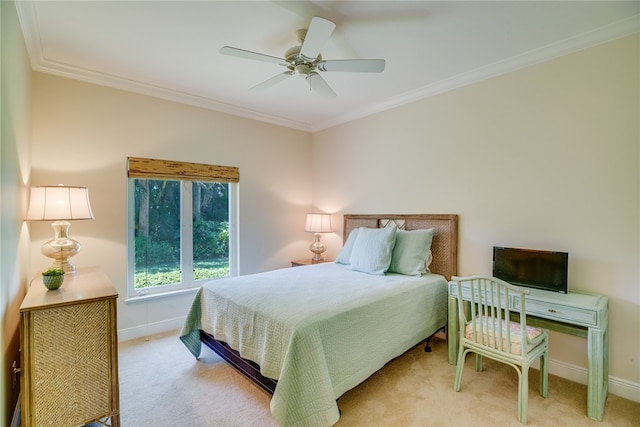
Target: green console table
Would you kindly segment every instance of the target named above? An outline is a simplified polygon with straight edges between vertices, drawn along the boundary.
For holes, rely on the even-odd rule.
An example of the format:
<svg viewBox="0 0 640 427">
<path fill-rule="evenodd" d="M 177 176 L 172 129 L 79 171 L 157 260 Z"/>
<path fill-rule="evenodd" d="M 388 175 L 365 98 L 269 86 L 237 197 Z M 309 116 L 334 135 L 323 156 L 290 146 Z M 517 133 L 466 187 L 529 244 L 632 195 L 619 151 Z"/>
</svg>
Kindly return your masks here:
<svg viewBox="0 0 640 427">
<path fill-rule="evenodd" d="M 533 325 L 560 332 L 582 337 L 587 339 L 588 353 L 588 379 L 587 414 L 589 418 L 599 421 L 603 419 L 604 406 L 608 390 L 608 298 L 603 295 L 574 291 L 565 294 L 534 289 L 530 289 L 530 293 L 526 298 L 527 324 Z M 449 363 L 455 365 L 457 361 L 459 340 L 459 323 L 457 299 L 457 283 L 449 282 L 448 320 L 448 341 Z M 520 308 L 516 297 L 510 304 L 512 309 Z M 463 299 L 467 300 L 464 295 L 470 291 L 463 287 Z"/>
</svg>

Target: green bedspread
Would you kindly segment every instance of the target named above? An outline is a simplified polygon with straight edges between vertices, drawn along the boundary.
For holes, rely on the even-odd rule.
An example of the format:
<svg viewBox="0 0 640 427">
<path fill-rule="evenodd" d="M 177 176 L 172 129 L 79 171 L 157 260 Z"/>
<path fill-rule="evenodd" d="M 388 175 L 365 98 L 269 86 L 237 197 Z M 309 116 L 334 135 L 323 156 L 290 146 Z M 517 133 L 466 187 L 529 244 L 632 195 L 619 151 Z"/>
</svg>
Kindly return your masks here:
<svg viewBox="0 0 640 427">
<path fill-rule="evenodd" d="M 378 276 L 352 271 L 339 264 L 326 263 L 309 266 L 283 269 L 257 274 L 216 280 L 207 283 L 198 291 L 179 337 L 195 357 L 199 357 L 201 346 L 199 331 L 203 330 L 221 341 L 225 341 L 243 357 L 258 363 L 264 376 L 279 380 L 271 401 L 271 412 L 281 426 L 329 426 L 338 421 L 339 415 L 336 399 L 363 381 L 389 361 L 403 353 L 446 324 L 447 304 L 447 283 L 443 276 L 431 274 L 419 277 L 390 274 Z"/>
</svg>

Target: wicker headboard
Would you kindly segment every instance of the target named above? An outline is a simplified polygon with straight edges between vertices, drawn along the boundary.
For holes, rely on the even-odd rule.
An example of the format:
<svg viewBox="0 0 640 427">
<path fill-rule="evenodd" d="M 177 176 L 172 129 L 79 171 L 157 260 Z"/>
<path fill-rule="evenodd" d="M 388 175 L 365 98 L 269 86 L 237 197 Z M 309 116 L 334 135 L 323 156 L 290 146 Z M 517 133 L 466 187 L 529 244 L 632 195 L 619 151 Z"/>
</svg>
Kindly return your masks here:
<svg viewBox="0 0 640 427">
<path fill-rule="evenodd" d="M 343 241 L 346 242 L 348 236 L 353 229 L 360 227 L 378 228 L 388 226 L 390 221 L 394 223 L 401 229 L 409 230 L 435 228 L 433 240 L 431 249 L 433 260 L 429 268 L 431 272 L 443 275 L 449 280 L 457 274 L 457 246 L 458 216 L 454 214 L 425 214 L 391 215 L 362 215 L 344 214 Z"/>
</svg>

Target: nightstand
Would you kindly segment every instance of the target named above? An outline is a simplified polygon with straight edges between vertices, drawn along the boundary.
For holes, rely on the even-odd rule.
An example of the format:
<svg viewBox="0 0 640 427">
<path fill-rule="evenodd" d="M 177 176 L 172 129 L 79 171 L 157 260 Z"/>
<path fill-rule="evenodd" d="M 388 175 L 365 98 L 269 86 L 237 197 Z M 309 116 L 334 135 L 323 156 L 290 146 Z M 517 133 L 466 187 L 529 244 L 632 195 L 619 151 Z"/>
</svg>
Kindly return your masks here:
<svg viewBox="0 0 640 427">
<path fill-rule="evenodd" d="M 21 315 L 20 331 L 22 347 L 21 355 L 22 369 L 21 381 L 22 393 L 22 426 L 54 427 L 83 425 L 92 421 L 99 421 L 103 425 L 115 427 L 120 426 L 117 353 L 116 299 L 119 294 L 105 273 L 99 268 L 79 268 L 76 275 L 65 275 L 64 282 L 59 290 L 48 291 L 43 284 L 41 275 L 32 281 L 20 309 Z"/>
<path fill-rule="evenodd" d="M 301 259 L 299 260 L 295 260 L 291 261 L 291 266 L 293 267 L 309 265 L 322 263 L 327 262 L 326 260 L 322 260 L 318 262 L 314 262 L 312 259 Z"/>
</svg>

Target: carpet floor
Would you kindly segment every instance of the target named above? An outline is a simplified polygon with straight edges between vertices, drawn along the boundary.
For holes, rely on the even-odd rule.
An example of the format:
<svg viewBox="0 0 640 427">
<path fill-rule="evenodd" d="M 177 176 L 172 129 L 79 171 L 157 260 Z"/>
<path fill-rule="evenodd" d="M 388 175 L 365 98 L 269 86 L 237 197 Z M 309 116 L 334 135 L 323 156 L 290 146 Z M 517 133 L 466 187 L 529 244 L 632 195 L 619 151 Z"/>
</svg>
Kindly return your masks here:
<svg viewBox="0 0 640 427">
<path fill-rule="evenodd" d="M 269 411 L 270 396 L 233 369 L 204 345 L 200 360 L 196 360 L 182 344 L 176 331 L 124 342 L 119 344 L 119 367 L 121 426 L 126 427 L 219 427 L 278 426 Z M 344 394 L 338 401 L 342 415 L 336 426 L 387 426 L 392 427 L 417 426 L 520 426 L 517 417 L 517 374 L 512 367 L 486 359 L 483 372 L 475 372 L 474 357 L 467 357 L 460 393 L 453 392 L 455 367 L 448 364 L 447 342 L 435 338 L 432 342 L 433 352 L 425 353 L 421 344 L 392 361 L 360 385 Z M 586 386 L 551 375 L 549 379 L 549 397 L 543 399 L 538 393 L 538 371 L 530 371 L 528 426 L 569 426 L 620 427 L 640 425 L 640 404 L 614 395 L 609 395 L 606 402 L 604 420 L 597 423 L 586 416 Z"/>
</svg>

